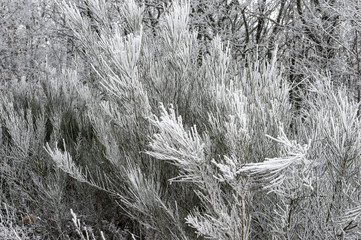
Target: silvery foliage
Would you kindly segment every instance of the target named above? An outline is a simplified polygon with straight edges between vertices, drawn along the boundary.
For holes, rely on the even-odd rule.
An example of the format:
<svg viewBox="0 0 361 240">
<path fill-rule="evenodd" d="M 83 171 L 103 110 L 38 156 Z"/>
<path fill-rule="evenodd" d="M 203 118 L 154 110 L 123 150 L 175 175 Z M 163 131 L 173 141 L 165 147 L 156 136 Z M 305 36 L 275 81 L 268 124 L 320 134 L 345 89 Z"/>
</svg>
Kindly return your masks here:
<svg viewBox="0 0 361 240">
<path fill-rule="evenodd" d="M 57 148 L 46 147 L 47 151 L 59 167 L 74 178 L 104 191 L 120 200 L 121 206 L 131 219 L 138 221 L 150 234 L 154 234 L 160 238 L 167 239 L 170 235 L 174 239 L 187 239 L 175 205 L 162 196 L 164 191 L 157 180 L 157 166 L 140 155 L 139 151 L 143 150 L 141 141 L 148 135 L 150 130 L 147 126 L 146 119 L 150 114 L 147 94 L 139 76 L 140 72 L 138 68 L 143 36 L 143 30 L 140 24 L 142 8 L 137 6 L 134 1 L 127 1 L 122 8 L 121 12 L 126 21 L 126 26 L 112 25 L 101 15 L 94 17 L 101 27 L 98 34 L 92 33 L 91 24 L 84 19 L 76 6 L 65 3 L 61 5 L 69 20 L 69 24 L 79 41 L 86 50 L 95 71 L 99 75 L 100 84 L 107 93 L 107 99 L 90 107 L 88 115 L 98 139 L 105 147 L 105 157 L 114 167 L 112 172 L 92 172 L 76 165 L 71 155 L 65 151 L 61 151 Z M 105 11 L 103 7 L 107 6 L 105 2 L 99 1 L 89 1 L 89 8 L 100 13 Z M 134 14 L 139 11 L 140 16 Z M 113 175 L 117 179 L 110 179 Z M 129 33 L 124 35 L 124 31 Z"/>
<path fill-rule="evenodd" d="M 304 113 L 293 116 L 288 94 L 290 90 L 275 59 L 269 64 L 249 59 L 249 68 L 243 69 L 230 57 L 230 48 L 217 37 L 213 40 L 209 55 L 205 57 L 203 63 L 192 76 L 190 64 L 195 57 L 191 54 L 194 33 L 187 29 L 187 13 L 189 7 L 187 2 L 173 2 L 172 9 L 162 19 L 164 26 L 159 32 L 166 51 L 171 51 L 163 62 L 155 62 L 151 74 L 153 83 L 144 88 L 145 83 L 139 76 L 144 74 L 139 66 L 151 57 L 152 45 L 140 22 L 142 10 L 131 1 L 126 3 L 122 11 L 126 26 L 113 26 L 100 14 L 97 18 L 100 28 L 100 35 L 92 32 L 90 23 L 85 21 L 75 6 L 63 4 L 63 8 L 70 20 L 70 25 L 85 48 L 103 87 L 109 98 L 90 108 L 89 115 L 99 139 L 105 146 L 105 155 L 116 171 L 125 186 L 120 186 L 105 173 L 97 177 L 77 166 L 69 153 L 50 146 L 45 148 L 57 165 L 75 179 L 89 184 L 117 197 L 128 215 L 160 239 L 191 239 L 185 225 L 189 225 L 199 237 L 207 239 L 239 239 L 264 238 L 287 239 L 334 238 L 339 237 L 352 238 L 360 234 L 358 225 L 360 209 L 358 197 L 359 177 L 359 131 L 358 104 L 351 100 L 344 89 L 334 89 L 330 81 L 326 79 L 309 83 L 308 95 L 304 96 L 305 102 Z M 171 163 L 178 175 L 168 179 L 171 183 L 188 188 L 195 193 L 200 203 L 195 202 L 191 209 L 181 213 L 182 202 L 168 196 L 158 175 L 163 173 L 158 160 Z M 173 62 L 174 81 L 170 83 L 174 98 L 161 93 L 163 80 L 171 77 L 156 71 L 159 66 Z M 146 153 L 154 159 L 149 159 L 140 153 L 146 134 L 152 136 Z M 175 104 L 168 107 L 161 103 L 158 111 L 152 103 L 149 98 L 162 99 Z M 102 13 L 106 2 L 91 0 L 90 7 Z M 190 79 L 197 79 L 205 76 L 204 85 L 191 84 Z M 190 95 L 192 102 L 185 93 L 197 89 L 197 94 Z M 199 116 L 204 121 L 202 126 L 193 116 Z M 177 110 L 188 115 L 184 119 L 178 115 Z M 185 106 L 189 107 L 192 114 L 186 113 Z M 131 140 L 132 146 L 123 139 Z M 264 233 L 257 232 L 262 228 Z"/>
<path fill-rule="evenodd" d="M 303 126 L 302 132 L 306 133 L 313 142 L 310 149 L 310 158 L 314 159 L 314 169 L 313 186 L 315 187 L 311 193 L 312 198 L 317 199 L 320 210 L 319 213 L 324 222 L 325 237 L 333 237 L 337 236 L 351 239 L 360 234 L 360 230 L 358 226 L 358 210 L 360 203 L 356 196 L 359 183 L 359 172 L 360 166 L 357 160 L 360 155 L 360 131 L 359 104 L 353 99 L 350 91 L 341 87 L 335 88 L 330 79 L 326 78 L 318 77 L 319 80 L 312 84 L 309 84 L 309 93 L 308 106 L 309 110 L 305 115 L 305 123 Z"/>
<path fill-rule="evenodd" d="M 0 213 L 0 238 L 5 239 L 9 239 L 24 240 L 29 239 L 31 238 L 32 230 L 28 228 L 25 226 L 21 226 L 20 224 L 16 224 L 16 216 L 14 213 L 13 209 L 10 208 L 6 203 L 2 203 L 2 209 L 4 209 L 4 211 Z M 33 239 L 40 239 L 40 236 L 37 237 Z"/>
<path fill-rule="evenodd" d="M 295 173 L 289 169 L 298 163 L 299 158 L 302 158 L 307 150 L 298 147 L 297 143 L 289 141 L 283 132 L 279 131 L 282 136 L 277 141 L 284 145 L 288 150 L 284 159 L 285 163 L 273 168 L 267 162 L 263 163 L 246 164 L 250 159 L 263 160 L 257 159 L 264 146 L 258 149 L 256 143 L 253 150 L 249 151 L 256 138 L 262 138 L 266 142 L 267 138 L 263 133 L 268 130 L 271 134 L 275 134 L 279 130 L 261 122 L 267 117 L 271 123 L 282 125 L 281 119 L 287 123 L 286 115 L 280 116 L 290 110 L 290 106 L 287 100 L 288 87 L 275 69 L 275 65 L 263 66 L 265 76 L 253 71 L 261 67 L 255 63 L 254 68 L 236 77 L 241 78 L 236 82 L 220 79 L 209 86 L 209 91 L 213 92 L 213 111 L 209 113 L 209 131 L 222 133 L 228 149 L 228 153 L 222 157 L 212 155 L 210 150 L 214 147 L 207 133 L 199 134 L 195 125 L 188 130 L 184 125 L 181 117 L 177 116 L 172 106 L 168 111 L 161 105 L 161 118 L 154 116 L 150 122 L 160 130 L 153 137 L 150 145 L 151 151 L 145 152 L 158 159 L 168 161 L 178 167 L 180 176 L 170 179 L 171 182 L 190 182 L 195 185 L 196 193 L 206 208 L 201 211 L 196 208 L 186 218 L 186 222 L 195 229 L 198 235 L 212 239 L 246 239 L 250 237 L 251 231 L 251 201 L 253 196 L 251 188 L 253 184 L 251 178 L 244 173 L 253 172 L 256 178 L 259 174 L 251 169 L 263 165 L 264 171 L 281 171 L 287 169 L 291 178 Z M 227 51 L 223 52 L 221 47 L 221 52 L 225 59 L 229 58 Z M 274 148 L 271 138 L 268 149 Z M 279 182 L 274 184 L 274 188 L 282 184 Z M 256 121 L 258 125 L 249 125 Z M 271 160 L 277 162 L 283 160 L 273 159 Z M 292 159 L 295 153 L 297 160 Z M 217 46 L 223 46 L 218 41 Z M 258 133 L 261 128 L 262 134 Z"/>
<path fill-rule="evenodd" d="M 44 230 L 44 238 L 47 231 L 53 234 L 64 231 L 64 220 L 68 214 L 64 211 L 65 206 L 63 201 L 66 190 L 66 175 L 58 169 L 53 170 L 53 162 L 44 150 L 44 141 L 47 137 L 47 121 L 51 122 L 53 129 L 49 142 L 54 142 L 61 134 L 60 126 L 65 113 L 71 108 L 76 106 L 79 116 L 81 111 L 82 99 L 77 97 L 74 84 L 66 80 L 76 77 L 74 72 L 59 74 L 54 71 L 48 73 L 47 78 L 40 78 L 38 85 L 25 80 L 9 82 L 6 91 L 0 91 L 1 102 L 0 106 L 1 140 L 0 144 L 1 164 L 0 170 L 1 182 L 1 202 L 11 206 L 17 217 L 15 222 L 19 222 L 19 215 L 32 214 L 36 216 L 42 213 L 42 219 L 28 226 L 31 231 L 36 228 Z M 51 221 L 44 221 L 45 218 L 51 218 Z"/>
<path fill-rule="evenodd" d="M 86 226 L 83 226 L 80 220 L 71 208 L 70 210 L 71 214 L 73 223 L 76 229 L 76 231 L 79 236 L 81 240 L 94 240 L 96 239 L 93 233 L 91 228 Z M 103 232 L 101 232 L 101 240 L 105 240 L 105 238 Z"/>
</svg>

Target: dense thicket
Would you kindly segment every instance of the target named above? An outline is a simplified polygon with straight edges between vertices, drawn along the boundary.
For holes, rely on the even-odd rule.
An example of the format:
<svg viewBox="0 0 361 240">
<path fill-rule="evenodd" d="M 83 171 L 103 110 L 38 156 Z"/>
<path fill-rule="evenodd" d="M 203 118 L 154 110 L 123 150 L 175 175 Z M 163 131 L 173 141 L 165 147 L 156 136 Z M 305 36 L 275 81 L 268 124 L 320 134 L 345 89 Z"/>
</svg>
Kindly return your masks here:
<svg viewBox="0 0 361 240">
<path fill-rule="evenodd" d="M 361 237 L 361 189 L 361 120 L 359 115 L 360 95 L 360 58 L 361 2 L 348 0 L 267 1 L 166 0 L 160 1 L 67 0 L 55 2 L 43 0 L 17 0 L 0 3 L 0 187 L 0 239 L 196 239 L 357 239 Z"/>
</svg>

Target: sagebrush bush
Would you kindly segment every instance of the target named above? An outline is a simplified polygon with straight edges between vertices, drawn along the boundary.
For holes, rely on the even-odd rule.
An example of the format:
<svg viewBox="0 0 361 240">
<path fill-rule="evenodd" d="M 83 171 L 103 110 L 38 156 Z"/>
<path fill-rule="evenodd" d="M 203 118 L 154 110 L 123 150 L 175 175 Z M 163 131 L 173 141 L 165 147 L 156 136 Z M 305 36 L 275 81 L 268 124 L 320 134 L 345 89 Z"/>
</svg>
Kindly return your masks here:
<svg viewBox="0 0 361 240">
<path fill-rule="evenodd" d="M 306 81 L 308 87 L 298 92 L 303 103 L 295 108 L 290 94 L 296 87 L 285 78 L 285 70 L 277 60 L 277 47 L 270 62 L 250 55 L 241 61 L 232 56 L 232 47 L 218 35 L 205 46 L 197 39 L 198 32 L 189 26 L 190 3 L 186 1 L 173 1 L 159 19 L 159 28 L 148 28 L 143 21 L 144 7 L 131 0 L 118 4 L 102 0 L 89 0 L 83 6 L 64 1 L 57 5 L 65 16 L 66 25 L 74 37 L 79 50 L 74 60 L 86 63 L 66 66 L 61 70 L 48 67 L 36 82 L 23 80 L 6 83 L 6 90 L 0 90 L 0 113 L 1 135 L 0 142 L 1 220 L 0 227 L 4 237 L 24 239 L 39 235 L 44 239 L 266 239 L 354 239 L 360 236 L 359 217 L 361 212 L 359 199 L 361 138 L 360 134 L 359 103 L 353 100 L 348 89 L 341 86 L 334 86 L 330 79 L 321 75 Z M 35 221 L 25 223 L 23 218 L 32 215 Z"/>
</svg>

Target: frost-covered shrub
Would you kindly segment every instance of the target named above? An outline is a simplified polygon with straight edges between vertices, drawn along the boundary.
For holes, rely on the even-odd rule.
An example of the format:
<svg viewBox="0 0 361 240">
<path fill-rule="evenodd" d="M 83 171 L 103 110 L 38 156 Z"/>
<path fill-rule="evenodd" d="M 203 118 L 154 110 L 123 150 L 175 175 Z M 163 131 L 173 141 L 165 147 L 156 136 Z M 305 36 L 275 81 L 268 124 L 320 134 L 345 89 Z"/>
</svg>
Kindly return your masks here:
<svg viewBox="0 0 361 240">
<path fill-rule="evenodd" d="M 90 0 L 83 2 L 67 1 L 59 2 L 58 7 L 65 16 L 64 20 L 79 50 L 74 58 L 74 66 L 64 66 L 62 70 L 49 68 L 34 82 L 22 80 L 7 83 L 6 91 L 0 89 L 0 155 L 0 201 L 13 209 L 11 215 L 0 226 L 9 237 L 16 237 L 24 231 L 23 239 L 34 230 L 45 239 L 77 238 L 84 239 L 321 239 L 339 238 L 352 239 L 360 237 L 359 220 L 360 138 L 359 105 L 342 86 L 334 86 L 328 78 L 319 76 L 317 81 L 304 81 L 306 88 L 302 97 L 302 109 L 294 110 L 292 99 L 293 85 L 287 82 L 284 69 L 275 57 L 269 61 L 258 60 L 256 56 L 249 56 L 241 61 L 233 57 L 230 45 L 219 36 L 212 37 L 204 54 L 196 29 L 190 27 L 189 15 L 191 7 L 188 1 L 174 1 L 169 5 L 165 5 L 156 28 L 149 28 L 143 24 L 145 7 L 133 1 L 119 1 Z M 22 218 L 33 215 L 34 221 L 22 228 Z M 6 216 L 6 208 L 1 207 L 0 217 Z M 84 74 L 87 63 L 91 76 Z"/>
<path fill-rule="evenodd" d="M 77 167 L 69 153 L 47 147 L 48 151 L 59 167 L 76 179 L 116 196 L 130 218 L 138 221 L 141 225 L 161 238 L 186 239 L 193 232 L 186 225 L 193 227 L 198 235 L 217 239 L 248 238 L 251 231 L 251 202 L 253 194 L 248 183 L 248 177 L 241 176 L 239 170 L 244 164 L 263 161 L 265 156 L 277 156 L 279 151 L 274 141 L 266 137 L 265 133 L 276 136 L 281 125 L 289 126 L 291 119 L 291 106 L 288 102 L 288 87 L 274 61 L 269 64 L 255 62 L 245 71 L 232 59 L 229 48 L 218 37 L 212 42 L 210 54 L 204 57 L 203 64 L 199 66 L 195 33 L 187 28 L 189 7 L 186 2 L 175 2 L 169 11 L 160 20 L 161 28 L 156 32 L 158 36 L 145 35 L 141 27 L 129 29 L 121 25 L 109 27 L 101 16 L 95 18 L 99 32 L 95 36 L 74 5 L 63 5 L 68 13 L 71 28 L 75 31 L 90 60 L 94 62 L 94 68 L 108 97 L 97 106 L 93 106 L 89 114 L 97 138 L 105 148 L 105 156 L 115 171 L 96 173 Z M 170 161 L 172 165 L 151 159 L 140 152 L 146 149 L 147 138 L 159 129 L 161 133 L 156 133 L 146 153 L 154 158 Z M 158 103 L 173 104 L 169 114 L 162 104 L 160 109 L 161 119 L 151 115 L 151 110 L 158 112 Z M 113 181 L 112 177 L 120 178 L 121 183 Z M 184 115 L 183 122 L 176 114 Z M 130 7 L 131 2 L 126 5 L 126 10 L 135 6 Z M 98 2 L 90 2 L 97 8 Z M 152 40 L 159 44 L 154 47 Z M 161 193 L 168 189 L 166 194 Z"/>
</svg>

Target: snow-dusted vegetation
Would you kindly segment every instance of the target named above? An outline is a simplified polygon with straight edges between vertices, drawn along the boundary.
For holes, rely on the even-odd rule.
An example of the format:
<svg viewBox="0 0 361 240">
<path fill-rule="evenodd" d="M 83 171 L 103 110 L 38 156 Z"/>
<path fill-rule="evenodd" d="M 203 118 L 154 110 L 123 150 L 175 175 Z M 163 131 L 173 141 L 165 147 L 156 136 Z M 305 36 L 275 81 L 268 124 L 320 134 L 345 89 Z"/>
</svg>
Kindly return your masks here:
<svg viewBox="0 0 361 240">
<path fill-rule="evenodd" d="M 60 0 L 55 2 L 43 0 L 14 0 L 0 3 L 0 139 L 0 239 L 85 239 L 180 240 L 201 239 L 224 240 L 269 239 L 361 239 L 361 120 L 360 116 L 361 38 L 360 1 L 340 0 L 273 1 L 157 0 Z"/>
</svg>

